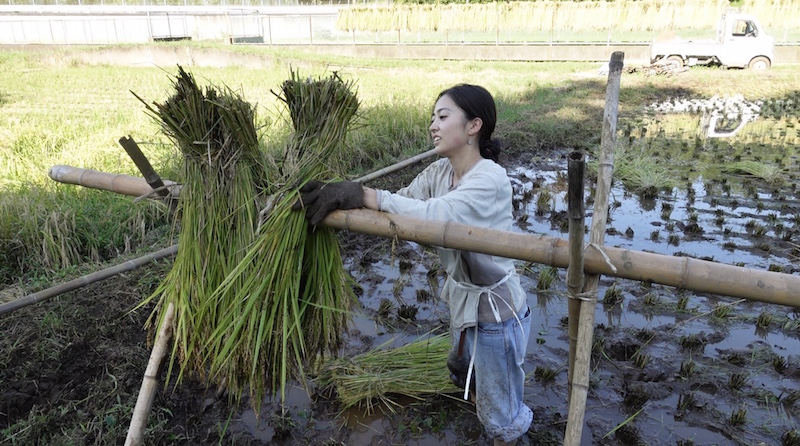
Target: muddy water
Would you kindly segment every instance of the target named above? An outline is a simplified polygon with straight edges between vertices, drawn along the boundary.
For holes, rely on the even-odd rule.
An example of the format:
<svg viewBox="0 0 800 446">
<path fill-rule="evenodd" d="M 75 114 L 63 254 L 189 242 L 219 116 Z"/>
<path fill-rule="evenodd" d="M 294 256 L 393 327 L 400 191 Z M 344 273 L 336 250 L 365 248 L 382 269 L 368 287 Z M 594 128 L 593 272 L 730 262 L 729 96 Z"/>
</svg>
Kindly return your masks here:
<svg viewBox="0 0 800 446">
<path fill-rule="evenodd" d="M 712 295 L 699 295 L 673 288 L 605 277 L 600 281 L 599 298 L 611 287 L 621 290 L 622 301 L 610 305 L 600 302 L 596 309 L 595 348 L 582 444 L 735 444 L 740 445 L 779 444 L 782 436 L 800 424 L 800 322 L 794 309 Z M 684 185 L 647 200 L 629 193 L 617 182 L 611 190 L 611 210 L 605 244 L 667 255 L 685 255 L 761 270 L 778 268 L 789 273 L 798 274 L 797 257 L 791 251 L 800 236 L 800 202 L 795 192 L 760 183 L 746 195 L 738 177 L 709 178 L 697 174 Z M 436 253 L 414 243 L 401 242 L 382 253 L 365 253 L 346 259 L 346 266 L 363 290 L 348 338 L 347 354 L 355 354 L 386 343 L 398 347 L 438 327 L 446 327 L 448 318 L 445 305 L 436 298 L 442 277 L 436 275 Z M 567 410 L 567 311 L 564 269 L 549 290 L 537 290 L 537 277 L 542 265 L 528 265 L 521 273 L 534 316 L 526 363 L 526 400 L 537 416 L 531 432 L 552 431 L 557 439 L 564 430 Z M 509 169 L 517 204 L 517 231 L 567 238 L 562 216 L 566 208 L 564 181 L 566 152 L 545 159 L 539 158 Z M 410 437 L 398 435 L 395 421 L 379 411 L 370 414 L 352 410 L 315 423 L 313 428 L 325 432 L 337 429 L 345 444 L 491 444 L 480 431 L 448 426 L 434 433 L 426 432 Z M 263 442 L 275 442 L 275 431 L 246 411 L 238 425 Z M 295 414 L 311 413 L 314 402 L 298 388 L 289 395 L 289 409 L 298 425 L 309 421 Z M 544 188 L 553 193 L 552 208 L 544 213 L 536 213 L 535 197 Z M 398 318 L 396 310 L 402 306 L 416 307 L 417 313 L 413 319 Z M 553 370 L 555 379 L 543 382 L 534 372 L 537 368 Z M 763 313 L 773 318 L 766 328 L 758 328 L 755 321 Z M 727 315 L 713 311 L 722 304 L 731 306 Z M 637 353 L 646 357 L 644 364 L 635 362 Z M 393 310 L 381 312 L 388 301 Z M 765 228 L 756 235 L 757 224 Z M 775 367 L 776 357 L 784 367 Z"/>
<path fill-rule="evenodd" d="M 623 289 L 623 302 L 610 306 L 598 304 L 595 320 L 600 329 L 594 334 L 605 341 L 606 356 L 596 361 L 592 382 L 596 384 L 587 403 L 587 428 L 593 432 L 594 441 L 633 415 L 635 435 L 646 444 L 672 444 L 681 439 L 700 444 L 773 444 L 787 430 L 796 429 L 800 419 L 793 399 L 788 407 L 777 402 L 798 388 L 798 376 L 776 373 L 769 361 L 778 355 L 797 368 L 800 343 L 796 326 L 790 323 L 798 317 L 794 309 L 730 299 L 720 296 L 683 293 L 669 287 L 651 286 L 606 277 L 600 285 L 599 297 L 613 284 Z M 800 202 L 790 189 L 761 184 L 747 197 L 735 193 L 739 179 L 728 175 L 726 182 L 735 192 L 699 175 L 685 186 L 659 195 L 657 199 L 644 199 L 628 193 L 620 183 L 615 183 L 610 196 L 611 207 L 605 245 L 669 255 L 685 255 L 762 270 L 773 268 L 797 274 L 797 256 L 790 253 L 798 237 Z M 554 191 L 553 210 L 540 216 L 533 212 L 535 196 L 531 197 L 520 219 L 523 230 L 567 239 L 566 228 L 554 216 L 567 210 L 562 183 L 566 164 L 553 159 L 537 166 L 518 166 L 509 172 L 521 203 L 538 187 Z M 563 366 L 568 350 L 563 319 L 566 315 L 562 280 L 559 298 L 547 304 L 546 310 L 539 299 L 540 318 L 533 322 L 541 327 L 536 343 L 529 346 L 530 368 L 544 363 L 551 367 Z M 627 408 L 625 380 L 655 384 L 646 403 Z M 788 331 L 773 323 L 766 329 L 757 328 L 753 320 L 762 312 L 787 316 Z M 534 384 L 531 388 L 532 404 L 563 408 L 563 401 L 540 398 L 550 394 Z M 679 364 L 688 361 L 696 362 L 698 372 L 683 386 L 672 377 L 679 374 Z M 621 345 L 630 346 L 651 358 L 642 369 L 631 364 L 631 348 L 621 355 L 612 353 Z M 727 385 L 732 374 L 745 374 L 748 383 L 733 392 Z M 666 302 L 675 303 L 681 294 L 689 299 L 685 310 L 655 308 Z M 713 318 L 713 310 L 720 304 L 733 302 L 730 313 L 723 318 Z M 731 413 L 746 410 L 746 420 L 741 426 L 731 427 Z M 693 336 L 704 340 L 700 347 L 685 349 L 679 341 Z M 691 393 L 695 401 L 688 410 L 680 410 L 679 398 Z M 643 304 L 642 295 L 658 295 L 659 304 Z M 563 390 L 567 375 L 561 373 L 554 386 Z M 762 235 L 754 235 L 753 224 L 766 228 Z M 653 338 L 649 341 L 636 340 L 645 331 Z"/>
</svg>

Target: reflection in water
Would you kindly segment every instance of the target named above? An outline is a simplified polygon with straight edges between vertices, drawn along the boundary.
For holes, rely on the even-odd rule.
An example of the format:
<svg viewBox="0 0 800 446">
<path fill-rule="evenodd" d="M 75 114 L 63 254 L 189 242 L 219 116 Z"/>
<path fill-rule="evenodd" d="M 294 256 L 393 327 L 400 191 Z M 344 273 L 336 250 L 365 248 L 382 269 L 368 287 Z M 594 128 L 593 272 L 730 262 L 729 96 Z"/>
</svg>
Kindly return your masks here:
<svg viewBox="0 0 800 446">
<path fill-rule="evenodd" d="M 753 121 L 757 118 L 756 114 L 741 113 L 734 116 L 725 116 L 716 111 L 703 115 L 702 125 L 705 130 L 705 135 L 710 138 L 726 138 L 735 136 L 749 122 Z"/>
<path fill-rule="evenodd" d="M 623 312 L 622 309 L 622 305 L 602 305 L 604 313 L 605 313 L 608 326 L 612 327 L 615 326 L 620 326 L 622 322 L 622 316 Z"/>
<path fill-rule="evenodd" d="M 537 306 L 541 314 L 546 316 L 553 311 L 557 312 L 561 309 L 558 308 L 563 301 L 561 299 L 561 293 L 554 290 L 544 291 L 546 290 L 536 290 L 535 293 Z"/>
<path fill-rule="evenodd" d="M 606 245 L 668 255 L 690 255 L 700 258 L 708 258 L 725 264 L 741 264 L 752 268 L 766 269 L 772 264 L 782 265 L 788 271 L 794 266 L 778 248 L 790 249 L 790 244 L 782 241 L 783 231 L 771 250 L 760 249 L 765 241 L 752 237 L 748 230 L 748 225 L 752 225 L 752 221 L 763 221 L 764 228 L 780 228 L 777 221 L 770 223 L 770 214 L 785 215 L 787 211 L 800 213 L 800 202 L 795 200 L 793 204 L 760 196 L 757 200 L 742 198 L 734 198 L 724 195 L 707 195 L 705 179 L 701 177 L 691 182 L 691 188 L 672 192 L 642 206 L 642 200 L 635 196 L 627 198 L 624 186 L 616 181 L 612 187 L 611 194 L 618 198 L 609 226 L 605 239 Z M 531 212 L 525 220 L 524 232 L 528 232 L 566 239 L 566 232 L 550 224 L 550 215 L 538 216 Z M 510 175 L 534 175 L 534 170 L 521 167 L 510 171 Z M 545 180 L 543 187 L 554 177 L 553 172 L 541 172 L 537 175 Z M 560 204 L 554 209 L 553 214 L 566 210 L 566 204 Z M 664 214 L 663 206 L 655 205 L 658 201 L 667 205 L 671 212 Z M 793 223 L 792 227 L 800 233 L 800 227 Z M 693 198 L 693 204 L 687 204 L 689 197 Z M 632 231 L 633 237 L 627 236 Z M 692 230 L 698 227 L 701 231 Z M 778 235 L 774 233 L 765 236 Z"/>
<path fill-rule="evenodd" d="M 729 138 L 738 134 L 747 123 L 757 119 L 761 111 L 761 105 L 744 99 L 743 95 L 739 94 L 731 97 L 721 97 L 715 96 L 709 99 L 686 99 L 672 100 L 651 104 L 646 111 L 659 114 L 667 113 L 680 114 L 692 113 L 701 115 L 700 126 L 702 135 L 709 138 Z"/>
<path fill-rule="evenodd" d="M 266 444 L 291 444 L 291 440 L 284 442 L 280 431 L 282 426 L 294 425 L 302 426 L 310 421 L 307 416 L 310 412 L 312 403 L 305 389 L 298 386 L 288 386 L 286 398 L 282 408 L 277 398 L 267 398 L 262 403 L 258 419 L 252 409 L 247 409 L 243 411 L 234 426 L 235 429 L 242 429 L 260 441 Z M 314 426 L 318 431 L 333 427 L 320 425 Z"/>
</svg>

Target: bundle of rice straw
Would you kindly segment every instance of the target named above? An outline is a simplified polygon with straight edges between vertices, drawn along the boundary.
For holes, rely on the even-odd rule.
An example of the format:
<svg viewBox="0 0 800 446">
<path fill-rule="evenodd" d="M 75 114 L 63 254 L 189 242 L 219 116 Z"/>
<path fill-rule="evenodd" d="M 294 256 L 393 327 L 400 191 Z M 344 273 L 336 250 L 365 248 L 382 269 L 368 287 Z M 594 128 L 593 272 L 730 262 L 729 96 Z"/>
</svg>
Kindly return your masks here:
<svg viewBox="0 0 800 446">
<path fill-rule="evenodd" d="M 270 173 L 279 176 L 270 184 L 283 184 L 275 192 L 275 204 L 259 228 L 256 238 L 243 259 L 211 296 L 212 300 L 226 303 L 217 314 L 217 327 L 209 334 L 203 347 L 211 376 L 226 383 L 232 389 L 249 389 L 251 400 L 256 409 L 266 394 L 278 393 L 284 401 L 287 382 L 294 379 L 305 382 L 304 363 L 339 349 L 351 314 L 350 310 L 357 302 L 350 277 L 343 267 L 337 236 L 333 229 L 309 226 L 302 212 L 292 211 L 291 207 L 299 197 L 297 188 L 309 180 L 326 180 L 340 176 L 329 162 L 343 158 L 336 153 L 344 147 L 346 134 L 359 105 L 349 83 L 344 82 L 336 75 L 318 79 L 303 79 L 294 71 L 291 78 L 283 83 L 281 93 L 277 95 L 288 107 L 295 131 L 288 142 L 282 159 L 275 163 L 280 171 Z"/>
<path fill-rule="evenodd" d="M 327 78 L 302 80 L 295 72 L 282 86 L 281 100 L 287 104 L 295 129 L 280 159 L 268 161 L 260 148 L 254 108 L 229 89 L 199 88 L 193 77 L 179 67 L 174 95 L 162 104 L 144 105 L 184 155 L 183 183 L 177 209 L 180 219 L 179 250 L 172 269 L 154 293 L 142 303 L 158 298 L 158 304 L 149 322 L 159 313 L 158 327 L 169 303 L 175 305 L 174 342 L 169 369 L 179 363 L 178 383 L 189 372 L 209 381 L 224 384 L 235 404 L 247 390 L 256 411 L 266 395 L 279 392 L 283 401 L 288 380 L 304 380 L 303 364 L 339 349 L 353 307 L 356 303 L 352 280 L 343 267 L 336 232 L 327 228 L 309 228 L 303 213 L 290 210 L 299 195 L 296 189 L 311 179 L 332 179 L 340 175 L 325 161 L 336 160 L 359 104 L 350 86 L 335 75 Z M 262 206 L 275 202 L 266 213 Z"/>
<path fill-rule="evenodd" d="M 365 353 L 349 358 L 338 358 L 325 361 L 317 378 L 320 385 L 335 392 L 344 409 L 359 405 L 366 406 L 368 413 L 372 411 L 375 403 L 379 402 L 390 409 L 399 404 L 391 398 L 398 395 L 419 399 L 438 394 L 460 393 L 460 390 L 450 380 L 446 363 L 451 344 L 449 335 L 441 334 L 433 336 L 425 336 L 413 342 L 398 348 L 386 348 L 392 341 L 386 343 Z"/>
<path fill-rule="evenodd" d="M 177 208 L 179 219 L 179 249 L 172 268 L 155 292 L 139 306 L 158 298 L 158 305 L 148 321 L 152 325 L 155 314 L 160 314 L 157 326 L 163 324 L 164 310 L 171 301 L 175 305 L 174 341 L 170 363 L 170 371 L 178 360 L 180 367 L 179 380 L 187 370 L 205 376 L 205 359 L 201 348 L 205 340 L 218 326 L 219 313 L 225 304 L 211 299 L 211 295 L 241 261 L 255 238 L 259 207 L 267 188 L 264 161 L 255 124 L 256 109 L 230 89 L 200 88 L 191 74 L 179 67 L 179 72 L 173 83 L 175 93 L 164 103 L 145 104 L 147 111 L 160 123 L 162 132 L 170 138 L 183 155 L 182 187 Z"/>
</svg>

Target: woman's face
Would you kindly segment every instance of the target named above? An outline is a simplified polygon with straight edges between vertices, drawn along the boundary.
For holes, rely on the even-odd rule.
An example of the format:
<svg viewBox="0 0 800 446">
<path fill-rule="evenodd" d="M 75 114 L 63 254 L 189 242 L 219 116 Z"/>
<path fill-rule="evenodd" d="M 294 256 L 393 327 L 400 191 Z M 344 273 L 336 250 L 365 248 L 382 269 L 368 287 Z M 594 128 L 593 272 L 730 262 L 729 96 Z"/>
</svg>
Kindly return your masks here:
<svg viewBox="0 0 800 446">
<path fill-rule="evenodd" d="M 447 94 L 438 99 L 434 107 L 429 130 L 437 153 L 443 156 L 449 156 L 455 154 L 462 148 L 467 145 L 469 138 L 469 123 L 463 110 L 458 107 L 455 103 Z"/>
</svg>

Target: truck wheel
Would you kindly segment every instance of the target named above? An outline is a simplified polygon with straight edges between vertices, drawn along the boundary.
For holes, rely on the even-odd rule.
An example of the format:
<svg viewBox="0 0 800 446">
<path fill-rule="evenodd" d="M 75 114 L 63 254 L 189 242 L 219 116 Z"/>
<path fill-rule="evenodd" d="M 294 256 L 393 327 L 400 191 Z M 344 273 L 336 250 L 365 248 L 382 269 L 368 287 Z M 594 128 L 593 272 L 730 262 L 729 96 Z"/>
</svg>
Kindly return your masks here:
<svg viewBox="0 0 800 446">
<path fill-rule="evenodd" d="M 763 56 L 759 56 L 752 59 L 749 64 L 749 69 L 760 70 L 764 70 L 770 68 L 770 63 L 769 59 Z"/>
<path fill-rule="evenodd" d="M 667 58 L 665 64 L 665 65 L 670 66 L 675 68 L 679 68 L 683 67 L 684 63 L 682 57 L 677 55 L 673 55 L 668 57 Z"/>
</svg>

